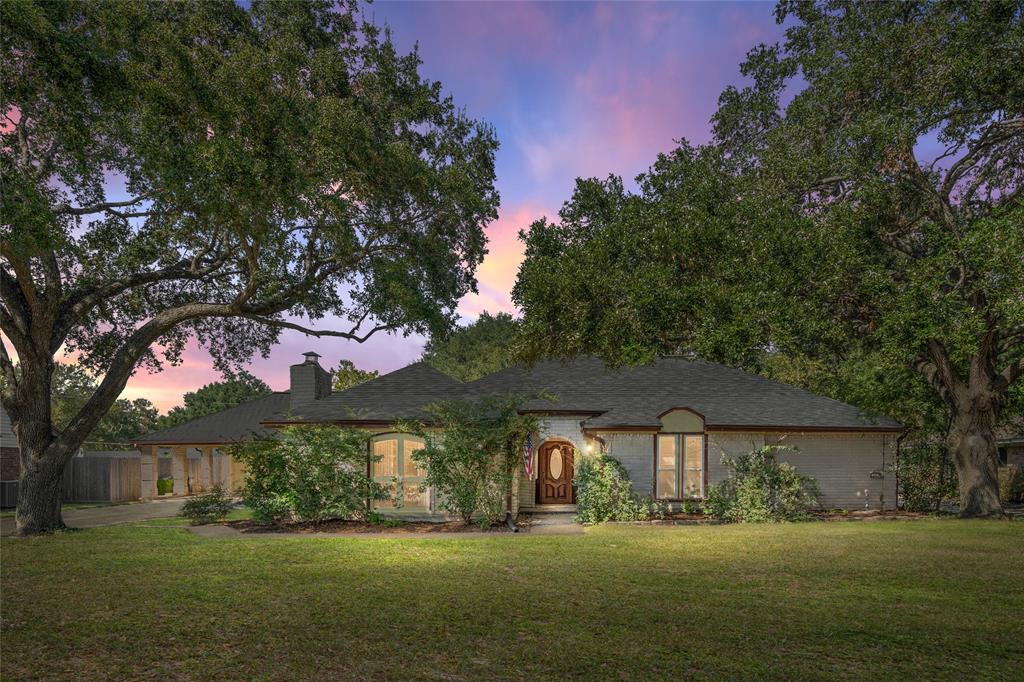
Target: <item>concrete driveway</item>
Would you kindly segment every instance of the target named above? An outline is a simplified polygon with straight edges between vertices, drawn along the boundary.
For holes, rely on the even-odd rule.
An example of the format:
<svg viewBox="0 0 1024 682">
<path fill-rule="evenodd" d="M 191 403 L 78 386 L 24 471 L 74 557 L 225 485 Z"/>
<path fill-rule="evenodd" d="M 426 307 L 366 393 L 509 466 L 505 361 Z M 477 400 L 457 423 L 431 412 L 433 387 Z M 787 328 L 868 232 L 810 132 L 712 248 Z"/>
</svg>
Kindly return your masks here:
<svg viewBox="0 0 1024 682">
<path fill-rule="evenodd" d="M 63 515 L 65 524 L 72 528 L 89 528 L 156 519 L 176 517 L 185 501 L 185 498 L 172 498 L 143 502 L 83 508 L 64 508 Z M 15 527 L 15 519 L 13 515 L 0 518 L 0 536 L 7 536 L 13 534 Z"/>
</svg>

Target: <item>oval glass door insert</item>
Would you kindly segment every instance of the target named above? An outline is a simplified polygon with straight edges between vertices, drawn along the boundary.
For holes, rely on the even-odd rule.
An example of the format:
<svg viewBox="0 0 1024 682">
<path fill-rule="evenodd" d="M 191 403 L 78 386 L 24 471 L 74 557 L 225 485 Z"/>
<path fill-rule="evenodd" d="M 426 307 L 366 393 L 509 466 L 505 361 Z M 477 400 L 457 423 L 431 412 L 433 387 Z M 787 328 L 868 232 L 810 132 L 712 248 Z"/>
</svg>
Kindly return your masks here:
<svg viewBox="0 0 1024 682">
<path fill-rule="evenodd" d="M 551 450 L 549 458 L 549 477 L 556 480 L 561 478 L 563 467 L 563 459 L 561 449 L 556 447 Z"/>
</svg>

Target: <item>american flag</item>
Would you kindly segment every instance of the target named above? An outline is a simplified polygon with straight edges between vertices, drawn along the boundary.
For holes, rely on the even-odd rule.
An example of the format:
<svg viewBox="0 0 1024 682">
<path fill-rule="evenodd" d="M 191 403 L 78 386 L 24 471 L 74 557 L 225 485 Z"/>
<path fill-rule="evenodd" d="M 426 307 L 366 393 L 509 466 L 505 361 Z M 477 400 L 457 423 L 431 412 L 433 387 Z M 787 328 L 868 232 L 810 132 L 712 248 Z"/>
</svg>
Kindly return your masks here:
<svg viewBox="0 0 1024 682">
<path fill-rule="evenodd" d="M 524 458 L 524 470 L 528 479 L 532 479 L 534 467 L 533 448 L 531 436 L 528 434 L 524 444 L 523 456 Z"/>
</svg>

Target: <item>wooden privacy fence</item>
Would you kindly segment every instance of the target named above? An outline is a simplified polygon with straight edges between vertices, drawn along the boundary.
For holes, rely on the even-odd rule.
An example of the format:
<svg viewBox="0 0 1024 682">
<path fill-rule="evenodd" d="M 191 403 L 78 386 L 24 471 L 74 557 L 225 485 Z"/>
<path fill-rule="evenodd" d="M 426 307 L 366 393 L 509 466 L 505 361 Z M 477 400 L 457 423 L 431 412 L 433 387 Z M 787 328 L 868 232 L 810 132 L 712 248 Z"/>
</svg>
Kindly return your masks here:
<svg viewBox="0 0 1024 682">
<path fill-rule="evenodd" d="M 139 457 L 75 457 L 69 463 L 64 472 L 62 495 L 64 502 L 121 502 L 140 499 L 141 487 L 141 466 Z"/>
<path fill-rule="evenodd" d="M 138 500 L 141 495 L 141 465 L 139 455 L 115 455 L 108 456 L 96 456 L 74 457 L 68 463 L 63 473 L 62 486 L 62 502 L 122 502 Z M 0 485 L 0 507 L 7 508 L 15 506 L 18 494 L 18 481 L 2 481 Z"/>
</svg>

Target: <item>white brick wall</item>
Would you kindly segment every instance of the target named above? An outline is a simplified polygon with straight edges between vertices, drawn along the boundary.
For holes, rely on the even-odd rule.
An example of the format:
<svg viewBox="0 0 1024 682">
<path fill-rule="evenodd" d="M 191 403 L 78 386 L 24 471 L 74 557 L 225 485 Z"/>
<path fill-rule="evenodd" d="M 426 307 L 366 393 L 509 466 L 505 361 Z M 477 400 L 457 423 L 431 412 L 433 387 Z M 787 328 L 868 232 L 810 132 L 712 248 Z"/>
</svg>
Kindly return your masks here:
<svg viewBox="0 0 1024 682">
<path fill-rule="evenodd" d="M 764 444 L 764 435 L 759 433 L 712 433 L 707 434 L 707 451 L 708 485 L 718 484 L 728 476 L 729 471 L 721 462 L 723 456 L 736 457 L 761 448 Z"/>
<path fill-rule="evenodd" d="M 800 473 L 816 479 L 824 506 L 831 508 L 861 509 L 866 508 L 893 508 L 896 500 L 896 476 L 891 470 L 895 449 L 895 435 L 862 433 L 806 434 L 710 433 L 708 437 L 708 467 L 710 484 L 720 483 L 729 472 L 721 463 L 721 455 L 736 456 L 744 454 L 765 444 L 782 444 L 795 446 L 798 452 L 781 452 L 778 459 L 792 463 Z M 884 479 L 871 478 L 872 471 L 883 471 Z"/>
<path fill-rule="evenodd" d="M 580 426 L 581 416 L 550 416 L 542 419 L 539 433 L 534 440 L 534 448 L 536 452 L 546 440 L 554 438 L 567 440 L 573 444 L 579 452 L 583 452 L 586 444 Z M 519 483 L 519 509 L 530 510 L 535 504 L 536 481 L 527 479 L 521 471 Z"/>
<path fill-rule="evenodd" d="M 635 491 L 641 494 L 653 496 L 654 438 L 653 433 L 633 433 L 623 432 L 601 434 L 607 445 L 607 454 L 621 462 L 629 475 Z"/>
<path fill-rule="evenodd" d="M 822 495 L 822 502 L 827 507 L 856 509 L 871 508 L 893 508 L 896 502 L 895 475 L 890 469 L 893 462 L 895 435 L 853 434 L 816 435 L 788 435 L 775 441 L 798 448 L 798 452 L 787 453 L 779 458 L 791 463 L 803 474 L 815 478 Z M 882 472 L 884 478 L 878 479 L 870 477 L 873 471 Z"/>
<path fill-rule="evenodd" d="M 707 435 L 708 484 L 719 484 L 729 473 L 721 463 L 723 455 L 735 457 L 759 448 L 766 444 L 781 443 L 795 446 L 799 451 L 781 455 L 780 459 L 791 463 L 803 474 L 815 479 L 822 494 L 822 501 L 825 507 L 857 509 L 886 507 L 892 509 L 896 501 L 895 476 L 890 470 L 895 452 L 895 436 L 869 433 L 823 434 L 732 433 L 712 432 Z M 607 445 L 607 453 L 621 462 L 629 474 L 636 492 L 653 496 L 653 437 L 651 433 L 615 432 L 599 434 Z M 548 439 L 557 437 L 569 440 L 582 452 L 586 444 L 577 417 L 551 417 L 543 422 L 540 437 L 534 441 L 537 449 Z M 532 509 L 535 502 L 535 482 L 520 476 L 518 493 L 520 509 Z M 884 479 L 871 479 L 872 471 L 883 471 Z"/>
</svg>

